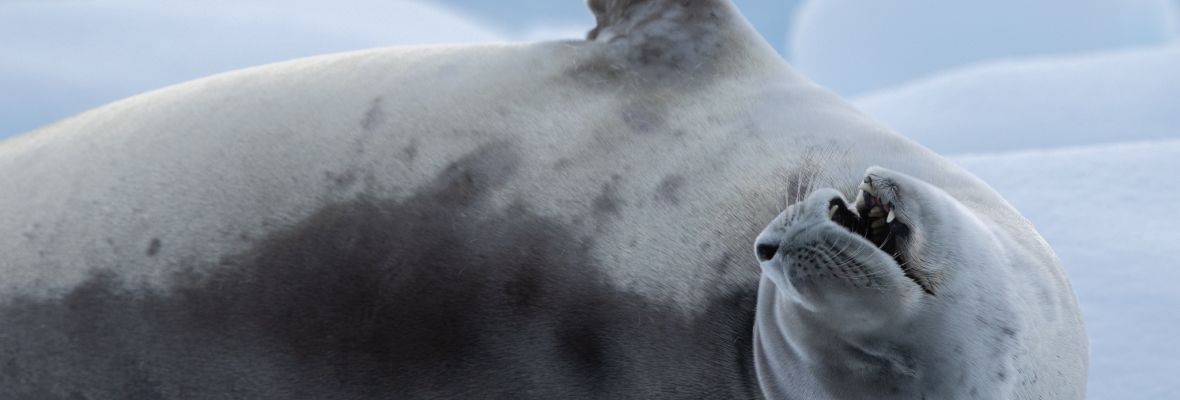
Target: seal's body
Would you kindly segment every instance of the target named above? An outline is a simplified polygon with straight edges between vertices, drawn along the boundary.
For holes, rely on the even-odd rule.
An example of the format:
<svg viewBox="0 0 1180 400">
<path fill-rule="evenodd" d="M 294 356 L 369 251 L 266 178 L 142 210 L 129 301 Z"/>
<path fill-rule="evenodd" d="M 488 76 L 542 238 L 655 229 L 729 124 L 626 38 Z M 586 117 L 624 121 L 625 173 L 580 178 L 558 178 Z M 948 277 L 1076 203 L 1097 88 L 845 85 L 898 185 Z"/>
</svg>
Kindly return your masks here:
<svg viewBox="0 0 1180 400">
<path fill-rule="evenodd" d="M 213 76 L 115 103 L 0 144 L 0 224 L 9 234 L 0 244 L 0 398 L 572 398 L 749 398 L 761 395 L 752 342 L 760 268 L 747 249 L 768 220 L 815 188 L 832 186 L 853 193 L 861 171 L 873 164 L 905 171 L 944 190 L 983 218 L 999 220 L 1016 247 L 1051 262 L 1027 277 L 1051 283 L 1052 312 L 1076 321 L 1076 304 L 1051 251 L 1032 228 L 984 184 L 941 158 L 883 129 L 829 93 L 792 73 L 725 1 L 591 1 L 600 23 L 591 40 L 534 44 L 390 49 L 314 58 Z M 1074 386 L 1084 384 L 1084 357 L 1063 372 Z"/>
</svg>

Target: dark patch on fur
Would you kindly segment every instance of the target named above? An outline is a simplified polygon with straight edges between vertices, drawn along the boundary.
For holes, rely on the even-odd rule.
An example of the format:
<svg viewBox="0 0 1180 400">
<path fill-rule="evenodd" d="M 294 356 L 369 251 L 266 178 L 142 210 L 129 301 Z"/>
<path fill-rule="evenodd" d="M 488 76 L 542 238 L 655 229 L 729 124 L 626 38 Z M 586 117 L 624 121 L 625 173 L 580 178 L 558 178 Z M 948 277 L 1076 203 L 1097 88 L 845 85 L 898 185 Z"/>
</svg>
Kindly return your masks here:
<svg viewBox="0 0 1180 400">
<path fill-rule="evenodd" d="M 621 176 L 617 175 L 613 175 L 611 181 L 604 184 L 601 192 L 598 196 L 594 198 L 592 203 L 594 211 L 599 214 L 605 214 L 618 215 L 622 207 L 625 203 L 618 192 Z"/>
<path fill-rule="evenodd" d="M 735 260 L 738 259 L 728 252 L 724 252 L 720 257 L 714 264 L 714 270 L 720 274 L 725 275 L 735 267 Z"/>
<path fill-rule="evenodd" d="M 585 88 L 592 89 L 604 89 L 617 88 L 619 84 L 623 82 L 627 74 L 624 66 L 617 63 L 609 57 L 593 57 L 586 60 L 580 61 L 569 69 L 566 75 L 574 79 L 574 81 L 583 84 Z"/>
<path fill-rule="evenodd" d="M 382 106 L 384 100 L 381 96 L 373 99 L 361 122 L 361 127 L 366 131 L 372 131 L 385 123 L 386 116 Z"/>
<path fill-rule="evenodd" d="M 325 171 L 325 178 L 332 183 L 333 187 L 338 188 L 346 188 L 351 186 L 358 181 L 355 170 L 347 170 L 339 173 L 337 173 L 330 171 Z"/>
<path fill-rule="evenodd" d="M 562 158 L 554 162 L 553 169 L 557 171 L 563 171 L 567 169 L 573 165 L 573 161 L 568 158 Z"/>
<path fill-rule="evenodd" d="M 646 105 L 637 105 L 633 104 L 628 106 L 622 111 L 621 116 L 624 123 L 634 132 L 638 134 L 647 134 L 652 133 L 662 128 L 665 123 L 662 114 L 652 110 Z"/>
<path fill-rule="evenodd" d="M 407 146 L 403 148 L 401 154 L 399 155 L 399 159 L 406 163 L 413 163 L 416 159 L 418 155 L 419 151 L 419 143 L 417 138 L 411 140 Z"/>
<path fill-rule="evenodd" d="M 495 208 L 486 200 L 514 175 L 520 157 L 510 145 L 494 143 L 453 164 L 409 198 L 395 201 L 365 197 L 328 206 L 300 223 L 258 241 L 256 249 L 223 261 L 224 267 L 199 265 L 174 275 L 166 290 L 144 286 L 102 269 L 61 297 L 19 297 L 0 304 L 0 399 L 247 398 L 268 399 L 583 398 L 751 398 L 757 395 L 750 345 L 757 283 L 731 290 L 701 283 L 702 296 L 711 299 L 699 314 L 684 315 L 680 306 L 658 302 L 610 285 L 592 254 L 594 241 L 574 227 L 530 212 L 524 205 Z"/>
<path fill-rule="evenodd" d="M 3 376 L 5 379 L 12 380 L 16 379 L 17 375 L 20 371 L 20 367 L 16 363 L 15 359 L 7 359 L 0 368 L 0 376 Z"/>
<path fill-rule="evenodd" d="M 153 257 L 159 254 L 160 250 L 161 250 L 162 244 L 161 240 L 157 238 L 153 238 L 149 243 L 148 247 L 146 251 L 146 256 Z"/>
<path fill-rule="evenodd" d="M 656 190 L 655 198 L 660 201 L 671 204 L 676 205 L 680 204 L 680 193 L 682 189 L 687 183 L 687 179 L 683 176 L 676 174 L 666 176 L 662 179 Z"/>
</svg>

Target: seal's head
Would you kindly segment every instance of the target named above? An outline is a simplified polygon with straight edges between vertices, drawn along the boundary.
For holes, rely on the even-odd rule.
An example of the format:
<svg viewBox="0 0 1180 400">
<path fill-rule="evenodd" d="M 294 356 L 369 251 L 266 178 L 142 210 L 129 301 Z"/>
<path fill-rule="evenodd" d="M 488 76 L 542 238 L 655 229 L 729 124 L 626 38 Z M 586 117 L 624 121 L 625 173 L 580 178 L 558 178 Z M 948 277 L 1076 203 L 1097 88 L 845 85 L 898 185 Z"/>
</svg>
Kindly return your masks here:
<svg viewBox="0 0 1180 400">
<path fill-rule="evenodd" d="M 926 184 L 880 168 L 875 168 L 866 175 L 855 199 L 851 202 L 835 189 L 817 190 L 779 215 L 756 239 L 755 252 L 767 277 L 799 306 L 815 312 L 840 310 L 839 317 L 830 322 L 837 326 L 875 329 L 914 308 L 927 296 L 935 295 L 946 271 L 945 264 L 927 262 L 931 251 L 938 252 L 941 248 L 929 248 L 927 237 L 939 237 L 944 233 L 937 216 L 946 202 L 936 194 L 942 192 L 923 193 Z"/>
<path fill-rule="evenodd" d="M 955 398 L 959 376 L 947 376 L 983 364 L 997 371 L 1009 371 L 1012 345 L 979 338 L 963 329 L 979 320 L 1006 320 L 1010 306 L 1000 283 L 1006 272 L 999 243 L 972 212 L 942 190 L 910 176 L 876 167 L 869 169 L 852 201 L 835 189 L 818 189 L 779 215 L 756 239 L 755 252 L 763 270 L 755 339 L 760 381 L 764 387 L 780 382 L 812 381 L 810 398 Z M 964 373 L 961 381 L 970 385 L 974 379 L 995 378 Z M 975 388 L 976 393 L 1003 389 L 990 381 L 985 389 Z M 772 387 L 767 397 L 777 398 Z"/>
</svg>

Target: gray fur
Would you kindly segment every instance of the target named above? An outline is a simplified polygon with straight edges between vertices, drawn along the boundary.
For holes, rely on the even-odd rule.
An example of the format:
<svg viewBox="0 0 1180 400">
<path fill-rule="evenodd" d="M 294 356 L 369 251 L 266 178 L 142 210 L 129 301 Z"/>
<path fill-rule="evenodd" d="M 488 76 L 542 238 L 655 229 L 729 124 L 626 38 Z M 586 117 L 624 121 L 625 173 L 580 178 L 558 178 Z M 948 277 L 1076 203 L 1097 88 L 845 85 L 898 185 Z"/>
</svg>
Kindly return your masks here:
<svg viewBox="0 0 1180 400">
<path fill-rule="evenodd" d="M 1029 280 L 1051 283 L 1043 311 L 1074 322 L 1077 307 L 1051 252 L 1028 223 L 982 183 L 955 166 L 883 128 L 790 70 L 725 1 L 592 1 L 600 22 L 594 40 L 529 44 L 385 49 L 313 58 L 219 75 L 120 101 L 0 144 L 0 228 L 11 234 L 0 243 L 0 398 L 572 398 L 751 398 L 786 380 L 758 382 L 751 335 L 760 269 L 747 250 L 765 223 L 812 188 L 854 185 L 864 167 L 879 164 L 908 172 L 945 190 L 1014 239 L 1004 247 L 1041 259 L 1049 268 L 1028 271 Z M 1069 384 L 1084 383 L 1085 365 L 1069 371 Z"/>
</svg>

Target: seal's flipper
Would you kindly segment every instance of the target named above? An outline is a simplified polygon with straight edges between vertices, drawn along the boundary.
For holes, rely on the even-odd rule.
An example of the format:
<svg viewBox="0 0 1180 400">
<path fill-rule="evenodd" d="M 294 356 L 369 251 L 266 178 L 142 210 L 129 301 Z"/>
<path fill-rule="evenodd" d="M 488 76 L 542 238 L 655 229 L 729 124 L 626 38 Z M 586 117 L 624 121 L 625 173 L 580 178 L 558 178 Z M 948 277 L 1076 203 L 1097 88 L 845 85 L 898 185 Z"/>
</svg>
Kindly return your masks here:
<svg viewBox="0 0 1180 400">
<path fill-rule="evenodd" d="M 588 33 L 587 40 L 615 44 L 625 49 L 628 61 L 640 65 L 685 70 L 694 70 L 709 66 L 719 60 L 731 60 L 737 58 L 749 58 L 750 54 L 734 57 L 756 48 L 754 54 L 774 56 L 773 51 L 742 16 L 729 0 L 589 0 L 588 5 L 596 17 L 597 26 Z"/>
</svg>

